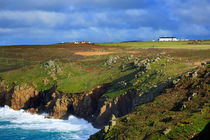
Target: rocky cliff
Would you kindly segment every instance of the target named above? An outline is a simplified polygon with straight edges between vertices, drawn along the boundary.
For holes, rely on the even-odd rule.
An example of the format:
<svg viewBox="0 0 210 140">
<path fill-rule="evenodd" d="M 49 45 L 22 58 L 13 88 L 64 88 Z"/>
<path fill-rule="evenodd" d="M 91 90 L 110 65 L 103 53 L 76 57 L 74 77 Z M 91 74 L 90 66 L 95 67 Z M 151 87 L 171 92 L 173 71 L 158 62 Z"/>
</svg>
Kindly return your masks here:
<svg viewBox="0 0 210 140">
<path fill-rule="evenodd" d="M 45 112 L 49 114 L 48 118 L 52 118 L 67 119 L 70 114 L 74 115 L 78 117 L 83 118 L 87 120 L 93 124 L 96 128 L 101 128 L 108 124 L 113 115 L 117 117 L 121 117 L 127 114 L 132 111 L 135 106 L 149 102 L 153 100 L 157 96 L 162 93 L 165 88 L 170 87 L 180 79 L 178 78 L 176 79 L 161 83 L 155 87 L 147 90 L 147 92 L 141 93 L 141 91 L 135 89 L 131 89 L 117 97 L 113 98 L 108 98 L 102 95 L 110 88 L 110 84 L 106 84 L 98 86 L 88 92 L 78 93 L 73 94 L 67 93 L 63 93 L 58 91 L 56 85 L 53 85 L 50 89 L 43 91 L 38 92 L 35 88 L 31 87 L 26 84 L 20 85 L 13 85 L 11 89 L 3 85 L 5 84 L 0 84 L 0 106 L 7 105 L 16 110 L 23 109 L 32 113 L 41 113 Z"/>
</svg>

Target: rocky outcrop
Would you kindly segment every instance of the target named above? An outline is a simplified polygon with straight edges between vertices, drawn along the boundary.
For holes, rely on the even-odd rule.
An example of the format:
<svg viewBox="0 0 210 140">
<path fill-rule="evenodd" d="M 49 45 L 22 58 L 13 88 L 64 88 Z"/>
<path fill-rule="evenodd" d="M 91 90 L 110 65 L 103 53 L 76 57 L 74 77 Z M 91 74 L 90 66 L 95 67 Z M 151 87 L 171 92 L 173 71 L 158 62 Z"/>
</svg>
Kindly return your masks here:
<svg viewBox="0 0 210 140">
<path fill-rule="evenodd" d="M 11 106 L 11 102 L 12 94 L 14 90 L 14 88 L 9 89 L 9 88 L 2 86 L 0 86 L 0 106 L 2 106 L 6 105 Z"/>
<path fill-rule="evenodd" d="M 73 94 L 67 93 L 63 93 L 56 90 L 56 85 L 52 86 L 53 87 L 47 90 L 38 92 L 36 89 L 25 84 L 24 85 L 18 86 L 19 85 L 13 86 L 10 90 L 8 87 L 0 86 L 0 106 L 8 105 L 9 106 L 13 109 L 17 110 L 22 109 L 26 110 L 32 113 L 41 113 L 45 112 L 49 114 L 48 118 L 53 118 L 51 117 L 62 119 L 67 119 L 70 114 L 72 114 L 78 117 L 83 118 L 93 123 L 96 117 L 93 115 L 97 114 L 97 110 L 100 99 L 103 94 L 108 90 L 109 84 L 106 84 L 98 86 L 92 90 L 88 92 L 78 93 Z"/>
<path fill-rule="evenodd" d="M 14 110 L 18 110 L 24 108 L 28 108 L 28 106 L 33 102 L 28 102 L 30 99 L 35 97 L 38 96 L 39 93 L 33 88 L 32 87 L 28 87 L 26 84 L 22 86 L 16 86 L 15 85 L 14 90 L 12 94 L 11 101 L 11 108 L 16 109 Z"/>
</svg>

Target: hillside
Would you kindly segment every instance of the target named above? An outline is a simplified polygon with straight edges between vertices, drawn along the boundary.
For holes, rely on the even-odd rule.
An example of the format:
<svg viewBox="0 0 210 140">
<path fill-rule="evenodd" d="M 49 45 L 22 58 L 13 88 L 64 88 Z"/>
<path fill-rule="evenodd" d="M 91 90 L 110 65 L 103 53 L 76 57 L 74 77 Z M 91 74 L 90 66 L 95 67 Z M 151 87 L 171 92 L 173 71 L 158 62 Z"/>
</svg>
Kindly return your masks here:
<svg viewBox="0 0 210 140">
<path fill-rule="evenodd" d="M 65 119 L 71 114 L 89 121 L 97 128 L 103 128 L 100 132 L 92 137 L 92 139 L 131 139 L 159 138 L 166 137 L 170 139 L 177 137 L 189 138 L 201 132 L 205 126 L 209 121 L 209 74 L 210 46 L 209 41 L 203 41 L 199 42 L 191 41 L 185 42 L 137 42 L 94 44 L 68 44 L 34 45 L 0 46 L 0 106 L 7 105 L 16 110 L 23 109 L 32 113 L 36 113 L 40 114 L 44 112 L 49 113 L 48 118 L 58 118 Z M 176 106 L 184 106 L 184 110 L 176 110 Z M 161 134 L 164 129 L 171 131 L 165 135 Z M 110 127 L 110 120 L 114 119 L 114 126 Z M 186 132 L 179 132 L 186 128 Z M 183 118 L 183 123 L 179 120 Z M 191 121 L 193 126 L 191 130 Z"/>
<path fill-rule="evenodd" d="M 210 93 L 209 95 L 210 87 L 209 88 L 210 80 L 210 66 L 208 66 L 195 71 L 198 75 L 191 76 L 187 74 L 183 75 L 181 79 L 171 88 L 166 88 L 161 95 L 157 97 L 151 102 L 141 105 L 137 106 L 132 112 L 125 116 L 117 119 L 113 117 L 109 124 L 110 125 L 105 126 L 101 131 L 91 137 L 90 139 L 130 139 L 192 139 L 190 138 L 199 139 L 206 139 L 209 134 L 210 112 Z M 202 130 L 202 132 L 199 136 L 199 134 Z"/>
</svg>

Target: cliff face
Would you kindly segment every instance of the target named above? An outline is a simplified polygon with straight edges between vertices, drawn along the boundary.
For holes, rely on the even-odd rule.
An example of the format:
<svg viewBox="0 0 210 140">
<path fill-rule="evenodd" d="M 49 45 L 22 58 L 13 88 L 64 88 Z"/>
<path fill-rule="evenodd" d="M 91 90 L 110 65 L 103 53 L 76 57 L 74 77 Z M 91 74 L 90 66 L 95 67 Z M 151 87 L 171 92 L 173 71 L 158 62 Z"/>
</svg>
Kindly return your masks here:
<svg viewBox="0 0 210 140">
<path fill-rule="evenodd" d="M 78 117 L 83 118 L 89 121 L 94 123 L 97 114 L 98 103 L 99 105 L 99 100 L 103 94 L 108 90 L 109 84 L 106 84 L 98 86 L 87 93 L 86 92 L 82 93 L 74 94 L 62 93 L 56 90 L 56 85 L 54 85 L 51 89 L 39 92 L 35 89 L 25 84 L 21 86 L 14 86 L 14 87 L 10 89 L 6 87 L 2 86 L 0 86 L 0 106 L 9 105 L 12 109 L 16 110 L 23 109 L 32 113 L 41 113 L 45 112 L 49 114 L 48 118 L 54 117 L 55 118 L 63 119 L 67 119 L 70 114 L 72 114 Z"/>
<path fill-rule="evenodd" d="M 91 92 L 86 92 L 74 94 L 62 93 L 56 90 L 56 85 L 49 89 L 44 91 L 39 92 L 34 88 L 30 87 L 25 84 L 21 86 L 14 86 L 13 88 L 9 89 L 2 86 L 0 88 L 0 106 L 7 105 L 16 110 L 23 109 L 28 111 L 32 113 L 41 113 L 45 112 L 49 114 L 48 118 L 52 118 L 52 117 L 60 119 L 67 119 L 70 114 L 74 115 L 78 117 L 83 118 L 87 120 L 92 123 L 95 127 L 100 128 L 108 124 L 112 116 L 113 115 L 117 117 L 121 117 L 129 113 L 137 105 L 146 103 L 153 100 L 157 96 L 167 87 L 172 86 L 171 82 L 162 83 L 155 88 L 150 89 L 147 93 L 142 94 L 138 91 L 134 89 L 130 90 L 123 94 L 119 96 L 112 99 L 107 98 L 102 96 L 108 89 L 110 85 L 106 84 L 98 86 L 90 91 Z"/>
</svg>

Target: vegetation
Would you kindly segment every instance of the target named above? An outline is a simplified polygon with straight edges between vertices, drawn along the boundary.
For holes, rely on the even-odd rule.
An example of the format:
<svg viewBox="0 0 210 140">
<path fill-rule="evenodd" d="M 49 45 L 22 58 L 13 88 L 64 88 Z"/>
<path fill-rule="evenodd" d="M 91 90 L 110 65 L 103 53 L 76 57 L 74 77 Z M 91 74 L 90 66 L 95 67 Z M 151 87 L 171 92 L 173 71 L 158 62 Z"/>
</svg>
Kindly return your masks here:
<svg viewBox="0 0 210 140">
<path fill-rule="evenodd" d="M 109 90 L 102 95 L 110 98 L 114 98 L 132 89 L 138 90 L 142 94 L 164 82 L 177 82 L 174 78 L 186 72 L 201 66 L 201 63 L 210 60 L 210 41 L 189 41 L 185 42 L 133 42 L 115 43 L 91 44 L 77 44 L 30 45 L 10 46 L 0 46 L 0 77 L 1 85 L 10 86 L 27 84 L 35 88 L 39 91 L 49 89 L 52 85 L 56 84 L 59 91 L 70 94 L 77 93 L 86 92 L 99 85 L 110 83 Z M 117 119 L 117 125 L 104 135 L 102 139 L 157 139 L 161 138 L 168 139 L 180 139 L 178 138 L 188 139 L 202 131 L 209 122 L 210 118 L 209 113 L 210 106 L 209 102 L 209 76 L 206 81 L 202 81 L 203 71 L 210 71 L 207 67 L 199 73 L 200 77 L 194 78 L 185 77 L 179 82 L 179 86 L 171 89 L 167 89 L 166 93 L 159 96 L 153 102 L 138 106 L 128 115 L 121 118 Z M 183 103 L 187 106 L 184 110 L 176 111 L 172 109 Z M 188 100 L 193 93 L 197 93 L 197 95 Z"/>
<path fill-rule="evenodd" d="M 136 48 L 136 49 L 141 48 L 167 48 L 184 49 L 209 49 L 210 47 L 210 41 L 208 40 L 206 41 L 185 41 L 169 42 L 161 42 L 155 41 L 139 42 L 130 42 L 114 43 L 98 43 L 98 45 L 105 46 L 122 46 Z"/>
<path fill-rule="evenodd" d="M 198 76 L 195 78 L 185 76 L 177 83 L 175 87 L 167 89 L 165 93 L 159 96 L 152 102 L 142 105 L 138 106 L 129 114 L 121 118 L 117 119 L 117 124 L 110 130 L 106 133 L 103 133 L 104 130 L 100 130 L 103 135 L 101 135 L 101 139 L 157 139 L 191 139 L 199 133 L 204 130 L 205 126 L 210 123 L 210 105 L 209 101 L 210 99 L 209 88 L 210 77 L 205 77 L 205 74 L 210 71 L 210 66 L 202 69 L 198 72 Z"/>
</svg>

